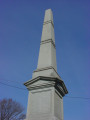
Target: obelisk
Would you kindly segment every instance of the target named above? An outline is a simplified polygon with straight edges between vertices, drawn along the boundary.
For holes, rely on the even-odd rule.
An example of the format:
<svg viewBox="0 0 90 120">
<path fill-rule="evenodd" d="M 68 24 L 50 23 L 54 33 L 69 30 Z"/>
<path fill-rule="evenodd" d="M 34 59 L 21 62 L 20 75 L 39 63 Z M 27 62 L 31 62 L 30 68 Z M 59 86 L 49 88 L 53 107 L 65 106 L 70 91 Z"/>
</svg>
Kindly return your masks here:
<svg viewBox="0 0 90 120">
<path fill-rule="evenodd" d="M 45 15 L 44 20 L 42 33 L 40 47 L 38 62 L 37 68 L 33 73 L 32 79 L 24 83 L 24 84 L 27 88 L 29 91 L 28 102 L 26 119 L 24 120 L 63 120 L 63 96 L 68 93 L 67 89 L 63 81 L 60 76 L 59 76 L 57 72 L 56 55 L 55 39 L 54 34 L 54 30 L 53 15 L 51 9 L 49 9 L 45 11 Z"/>
</svg>

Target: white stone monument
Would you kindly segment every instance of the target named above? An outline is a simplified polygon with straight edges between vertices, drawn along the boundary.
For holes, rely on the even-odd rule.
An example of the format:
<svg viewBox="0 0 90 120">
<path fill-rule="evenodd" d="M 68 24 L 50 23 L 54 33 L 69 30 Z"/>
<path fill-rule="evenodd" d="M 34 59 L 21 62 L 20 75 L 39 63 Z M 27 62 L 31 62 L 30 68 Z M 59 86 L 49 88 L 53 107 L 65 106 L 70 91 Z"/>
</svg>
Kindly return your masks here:
<svg viewBox="0 0 90 120">
<path fill-rule="evenodd" d="M 24 120 L 63 120 L 63 96 L 68 93 L 67 89 L 63 81 L 60 76 L 59 76 L 57 72 L 56 57 L 56 50 L 55 45 L 54 30 L 53 17 L 51 9 L 49 9 L 45 11 L 45 15 L 44 20 L 42 34 L 41 40 L 40 47 L 39 55 L 37 68 L 33 73 L 32 79 L 24 83 L 24 84 L 27 88 L 29 91 L 28 102 L 26 119 Z"/>
</svg>

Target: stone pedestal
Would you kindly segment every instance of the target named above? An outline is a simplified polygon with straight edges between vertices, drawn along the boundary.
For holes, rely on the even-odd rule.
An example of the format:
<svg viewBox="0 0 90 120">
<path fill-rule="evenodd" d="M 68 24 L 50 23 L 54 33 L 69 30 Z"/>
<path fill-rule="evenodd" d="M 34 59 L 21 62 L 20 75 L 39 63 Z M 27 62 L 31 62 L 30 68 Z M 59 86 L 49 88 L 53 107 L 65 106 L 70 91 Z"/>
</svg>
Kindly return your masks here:
<svg viewBox="0 0 90 120">
<path fill-rule="evenodd" d="M 29 91 L 28 104 L 26 120 L 63 120 L 63 96 L 68 92 L 65 86 L 63 81 L 57 78 L 50 77 L 46 77 L 40 76 L 36 78 L 28 81 L 25 83 L 24 84 L 28 89 Z"/>
</svg>

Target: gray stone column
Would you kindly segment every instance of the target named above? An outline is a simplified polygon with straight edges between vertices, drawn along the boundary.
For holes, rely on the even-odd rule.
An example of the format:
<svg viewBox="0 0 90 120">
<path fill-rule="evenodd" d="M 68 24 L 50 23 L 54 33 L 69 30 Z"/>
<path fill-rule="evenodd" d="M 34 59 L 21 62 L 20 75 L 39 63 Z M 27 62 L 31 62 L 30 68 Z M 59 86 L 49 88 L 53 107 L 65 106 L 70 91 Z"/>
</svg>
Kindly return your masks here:
<svg viewBox="0 0 90 120">
<path fill-rule="evenodd" d="M 66 87 L 63 81 L 60 76 L 59 76 L 57 72 L 56 57 L 56 50 L 55 43 L 54 30 L 53 17 L 51 9 L 49 9 L 45 11 L 45 15 L 44 20 L 42 34 L 41 40 L 40 47 L 39 55 L 37 68 L 33 73 L 32 79 L 24 83 L 24 84 L 27 88 L 29 91 L 28 102 L 26 119 L 24 120 L 63 120 L 63 98 L 68 92 Z"/>
</svg>

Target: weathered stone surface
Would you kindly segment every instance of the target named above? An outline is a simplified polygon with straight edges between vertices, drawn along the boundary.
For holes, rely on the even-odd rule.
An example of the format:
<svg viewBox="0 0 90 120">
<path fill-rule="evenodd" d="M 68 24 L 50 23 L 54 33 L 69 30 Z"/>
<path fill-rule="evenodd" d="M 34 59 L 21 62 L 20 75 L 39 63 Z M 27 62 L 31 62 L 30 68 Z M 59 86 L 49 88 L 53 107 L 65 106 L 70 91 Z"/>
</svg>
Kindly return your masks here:
<svg viewBox="0 0 90 120">
<path fill-rule="evenodd" d="M 57 93 L 54 87 L 47 87 L 49 88 L 44 88 L 42 89 L 41 87 L 41 89 L 29 91 L 28 104 L 27 115 L 27 119 L 25 120 L 47 120 L 45 119 L 50 120 L 48 119 L 52 120 L 56 118 L 60 120 L 63 120 L 63 100 L 62 96 L 59 95 L 58 92 Z"/>
<path fill-rule="evenodd" d="M 45 11 L 45 15 L 44 20 L 42 34 L 40 48 L 38 62 L 37 68 L 33 73 L 32 80 L 30 80 L 24 83 L 24 84 L 27 88 L 29 90 L 28 103 L 26 119 L 24 120 L 63 120 L 63 96 L 68 93 L 67 89 L 63 81 L 60 76 L 59 76 L 57 72 L 56 57 L 56 50 L 55 45 L 54 30 L 53 17 L 51 9 L 49 9 Z"/>
<path fill-rule="evenodd" d="M 42 42 L 46 40 L 51 40 L 55 43 L 54 33 L 54 29 L 53 16 L 51 9 L 49 9 L 45 11 L 45 15 L 44 19 L 43 28 L 42 32 L 41 41 Z"/>
<path fill-rule="evenodd" d="M 33 73 L 33 78 L 37 77 L 38 76 L 50 76 L 59 77 L 57 73 L 56 57 L 56 52 L 55 43 L 54 30 L 53 17 L 51 9 L 49 9 L 45 11 L 45 15 L 44 20 L 42 34 L 40 48 L 38 62 L 37 68 Z"/>
</svg>

